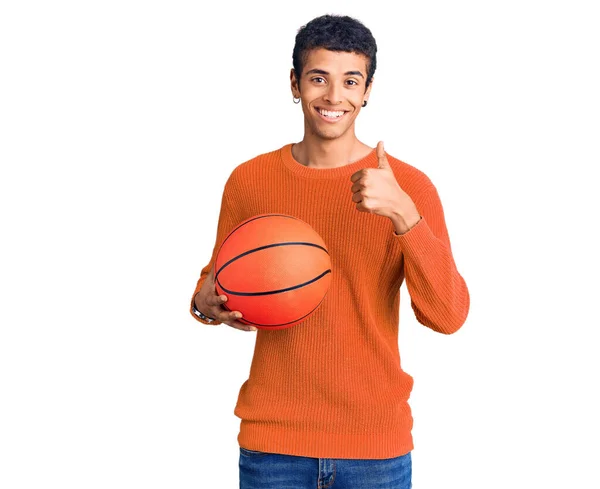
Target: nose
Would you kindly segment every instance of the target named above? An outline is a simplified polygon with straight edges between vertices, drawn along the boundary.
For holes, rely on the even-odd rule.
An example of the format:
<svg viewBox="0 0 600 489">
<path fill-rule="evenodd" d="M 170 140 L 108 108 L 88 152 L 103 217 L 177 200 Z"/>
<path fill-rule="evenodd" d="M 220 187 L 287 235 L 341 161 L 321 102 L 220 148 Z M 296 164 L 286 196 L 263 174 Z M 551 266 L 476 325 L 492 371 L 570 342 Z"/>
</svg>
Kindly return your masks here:
<svg viewBox="0 0 600 489">
<path fill-rule="evenodd" d="M 324 98 L 329 103 L 332 105 L 336 105 L 342 102 L 341 99 L 341 88 L 332 82 L 329 86 Z"/>
</svg>

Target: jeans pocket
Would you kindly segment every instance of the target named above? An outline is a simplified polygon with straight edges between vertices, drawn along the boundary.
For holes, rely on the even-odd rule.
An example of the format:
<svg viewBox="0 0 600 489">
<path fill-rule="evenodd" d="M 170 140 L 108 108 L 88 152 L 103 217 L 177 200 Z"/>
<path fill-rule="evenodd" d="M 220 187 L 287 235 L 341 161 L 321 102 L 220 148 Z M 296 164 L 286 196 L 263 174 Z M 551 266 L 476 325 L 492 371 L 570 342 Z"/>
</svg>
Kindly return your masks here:
<svg viewBox="0 0 600 489">
<path fill-rule="evenodd" d="M 264 456 L 268 454 L 267 452 L 264 452 L 246 449 L 247 448 L 240 447 L 240 454 L 249 457 L 259 457 Z"/>
</svg>

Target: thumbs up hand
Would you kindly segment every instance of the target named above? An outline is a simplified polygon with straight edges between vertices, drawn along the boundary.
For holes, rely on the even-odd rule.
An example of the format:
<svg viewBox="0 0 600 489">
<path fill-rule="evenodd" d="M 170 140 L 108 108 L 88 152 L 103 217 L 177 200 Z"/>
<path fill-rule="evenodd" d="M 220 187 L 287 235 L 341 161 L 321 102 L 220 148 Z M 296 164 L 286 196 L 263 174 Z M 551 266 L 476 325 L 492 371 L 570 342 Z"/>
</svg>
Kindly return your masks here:
<svg viewBox="0 0 600 489">
<path fill-rule="evenodd" d="M 378 141 L 377 148 L 378 167 L 361 169 L 353 174 L 350 179 L 353 184 L 351 188 L 353 202 L 355 202 L 357 211 L 377 214 L 391 219 L 398 235 L 406 232 L 420 220 L 420 215 L 414 203 L 410 197 L 399 185 L 384 151 L 383 141 Z"/>
</svg>

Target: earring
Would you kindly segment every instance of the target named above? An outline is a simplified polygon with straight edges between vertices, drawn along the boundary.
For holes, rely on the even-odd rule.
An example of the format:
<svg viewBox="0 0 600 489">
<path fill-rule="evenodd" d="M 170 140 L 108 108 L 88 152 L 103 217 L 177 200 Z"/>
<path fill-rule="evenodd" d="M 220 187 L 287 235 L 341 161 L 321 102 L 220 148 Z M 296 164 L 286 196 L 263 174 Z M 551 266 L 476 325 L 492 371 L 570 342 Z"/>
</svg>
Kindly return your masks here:
<svg viewBox="0 0 600 489">
<path fill-rule="evenodd" d="M 362 105 L 362 107 L 366 107 L 367 105 L 367 100 L 365 100 Z"/>
<path fill-rule="evenodd" d="M 293 97 L 293 101 L 296 105 L 297 104 L 299 103 L 301 99 L 299 98 Z"/>
</svg>

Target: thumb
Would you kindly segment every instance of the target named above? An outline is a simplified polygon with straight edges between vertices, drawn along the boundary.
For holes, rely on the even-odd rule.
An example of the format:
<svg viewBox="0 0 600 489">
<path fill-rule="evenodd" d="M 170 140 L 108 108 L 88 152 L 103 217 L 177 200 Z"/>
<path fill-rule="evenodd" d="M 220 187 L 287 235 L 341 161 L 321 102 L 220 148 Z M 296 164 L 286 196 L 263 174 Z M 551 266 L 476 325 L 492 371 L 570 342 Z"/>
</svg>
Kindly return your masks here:
<svg viewBox="0 0 600 489">
<path fill-rule="evenodd" d="M 390 168 L 390 166 L 389 162 L 386 157 L 384 148 L 383 141 L 379 141 L 377 145 L 377 152 L 378 164 L 378 168 Z"/>
</svg>

